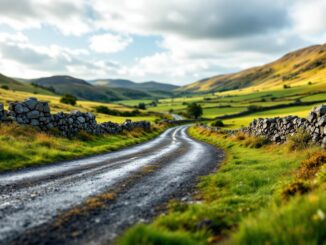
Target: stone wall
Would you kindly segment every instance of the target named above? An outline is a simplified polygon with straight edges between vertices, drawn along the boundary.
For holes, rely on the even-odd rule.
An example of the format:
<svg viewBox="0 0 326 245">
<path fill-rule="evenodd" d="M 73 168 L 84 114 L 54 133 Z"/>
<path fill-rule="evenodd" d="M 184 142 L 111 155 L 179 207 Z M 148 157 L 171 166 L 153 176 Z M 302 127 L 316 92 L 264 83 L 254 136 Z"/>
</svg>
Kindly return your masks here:
<svg viewBox="0 0 326 245">
<path fill-rule="evenodd" d="M 133 122 L 129 120 L 121 124 L 111 122 L 107 122 L 99 124 L 96 122 L 96 118 L 91 112 L 83 113 L 79 111 L 74 111 L 70 113 L 65 113 L 61 112 L 56 114 L 51 114 L 49 104 L 46 102 L 39 101 L 35 98 L 29 98 L 22 102 L 13 102 L 9 104 L 9 111 L 4 110 L 3 104 L 0 104 L 0 121 L 10 121 L 25 125 L 30 125 L 38 128 L 44 131 L 48 131 L 52 129 L 57 129 L 62 136 L 71 137 L 77 134 L 78 132 L 83 131 L 93 134 L 116 134 L 120 133 L 124 130 L 130 131 L 136 128 L 140 128 L 145 130 L 149 130 L 151 126 L 149 122 L 145 121 L 137 122 Z"/>
<path fill-rule="evenodd" d="M 264 136 L 274 142 L 278 143 L 282 143 L 286 140 L 288 136 L 294 134 L 300 130 L 306 132 L 311 136 L 311 140 L 315 143 L 322 145 L 326 147 L 326 105 L 321 105 L 314 108 L 309 114 L 307 118 L 300 118 L 296 116 L 290 116 L 282 118 L 277 117 L 273 118 L 261 119 L 263 118 L 256 119 L 246 128 L 242 129 L 242 131 L 254 136 Z"/>
<path fill-rule="evenodd" d="M 254 136 L 262 136 L 267 138 L 273 142 L 278 143 L 284 143 L 289 136 L 293 135 L 299 131 L 303 131 L 308 133 L 310 135 L 311 141 L 321 146 L 326 149 L 326 105 L 321 105 L 312 109 L 307 118 L 300 118 L 296 116 L 289 116 L 281 118 L 280 117 L 270 118 L 260 118 L 253 120 L 248 127 L 237 130 L 223 130 L 222 128 L 214 127 L 209 127 L 202 125 L 201 127 L 205 129 L 217 132 L 222 132 L 231 135 L 241 132 Z"/>
</svg>

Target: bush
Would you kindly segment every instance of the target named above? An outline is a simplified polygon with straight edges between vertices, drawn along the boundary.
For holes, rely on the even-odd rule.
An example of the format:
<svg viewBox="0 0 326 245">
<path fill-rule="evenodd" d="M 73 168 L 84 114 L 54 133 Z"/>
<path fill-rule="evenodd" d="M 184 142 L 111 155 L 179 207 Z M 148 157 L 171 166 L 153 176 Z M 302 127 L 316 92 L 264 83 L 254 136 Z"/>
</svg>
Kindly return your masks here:
<svg viewBox="0 0 326 245">
<path fill-rule="evenodd" d="M 284 89 L 288 89 L 292 87 L 289 85 L 284 84 L 283 87 Z"/>
<path fill-rule="evenodd" d="M 74 105 L 72 106 L 76 105 L 77 101 L 77 98 L 75 96 L 68 94 L 67 94 L 63 96 L 60 100 L 61 103 L 65 104 Z"/>
<path fill-rule="evenodd" d="M 311 139 L 311 136 L 306 132 L 302 130 L 299 130 L 297 133 L 292 136 L 288 137 L 286 144 L 287 148 L 289 152 L 294 151 L 298 151 L 306 149 L 310 145 L 309 143 Z"/>
<path fill-rule="evenodd" d="M 310 157 L 308 159 L 303 161 L 301 167 L 298 172 L 298 176 L 299 178 L 308 179 L 315 177 L 316 174 L 322 166 L 326 164 L 326 152 L 318 152 L 316 153 L 315 153 Z"/>
<path fill-rule="evenodd" d="M 311 189 L 309 185 L 306 182 L 299 180 L 295 182 L 290 184 L 287 186 L 282 190 L 281 195 L 282 199 L 286 201 L 290 199 L 289 198 L 294 196 L 297 195 L 302 195 L 309 192 Z"/>
<path fill-rule="evenodd" d="M 146 110 L 146 107 L 145 103 L 139 103 L 138 108 L 144 110 Z"/>
<path fill-rule="evenodd" d="M 95 109 L 97 113 L 101 113 L 103 114 L 116 116 L 129 117 L 137 116 L 141 114 L 139 110 L 127 111 L 121 111 L 113 109 L 109 109 L 108 107 L 104 106 L 96 106 Z"/>
<path fill-rule="evenodd" d="M 202 108 L 199 104 L 195 103 L 190 103 L 192 104 L 188 105 L 187 110 L 187 115 L 191 118 L 197 119 L 202 116 L 203 112 Z"/>
<path fill-rule="evenodd" d="M 259 106 L 253 105 L 251 105 L 247 107 L 247 111 L 250 112 L 256 112 L 261 110 L 261 107 Z"/>
<path fill-rule="evenodd" d="M 225 126 L 222 120 L 217 119 L 216 121 L 211 124 L 211 126 L 216 127 L 221 127 Z"/>
<path fill-rule="evenodd" d="M 5 90 L 9 90 L 9 86 L 5 85 L 2 85 L 1 88 Z"/>
</svg>

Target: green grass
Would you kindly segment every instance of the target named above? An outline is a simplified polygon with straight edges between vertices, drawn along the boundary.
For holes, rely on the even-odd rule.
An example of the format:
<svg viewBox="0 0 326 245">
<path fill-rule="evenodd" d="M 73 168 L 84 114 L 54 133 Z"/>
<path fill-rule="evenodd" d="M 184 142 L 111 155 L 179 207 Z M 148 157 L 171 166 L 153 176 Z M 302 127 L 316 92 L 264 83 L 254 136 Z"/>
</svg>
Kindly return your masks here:
<svg viewBox="0 0 326 245">
<path fill-rule="evenodd" d="M 285 148 L 273 145 L 267 145 L 258 149 L 254 139 L 246 138 L 242 140 L 235 138 L 230 138 L 217 134 L 194 128 L 190 128 L 190 133 L 193 137 L 224 149 L 228 156 L 217 172 L 201 179 L 199 186 L 200 193 L 199 202 L 192 204 L 173 202 L 169 205 L 169 212 L 159 217 L 152 223 L 148 225 L 138 225 L 127 232 L 120 240 L 121 244 L 143 244 L 131 242 L 134 237 L 136 242 L 141 229 L 141 238 L 146 240 L 148 244 L 163 244 L 156 241 L 166 241 L 166 235 L 170 238 L 175 236 L 181 239 L 178 244 L 206 244 L 222 240 L 230 242 L 226 239 L 236 231 L 238 226 L 250 228 L 245 222 L 254 222 L 256 216 L 263 210 L 265 214 L 261 218 L 264 226 L 268 227 L 268 213 L 275 203 L 280 203 L 280 193 L 283 188 L 294 180 L 293 171 L 298 169 L 302 160 L 309 154 L 317 149 L 289 153 Z M 255 243 L 245 243 L 240 234 L 235 237 L 239 244 L 257 244 Z M 316 233 L 308 228 L 309 237 L 315 237 Z M 309 210 L 302 210 L 303 216 L 309 216 Z M 289 212 L 285 219 L 292 219 Z M 277 216 L 275 212 L 275 217 L 270 217 L 277 222 Z M 300 236 L 300 233 L 293 233 L 293 236 Z M 284 221 L 281 225 L 286 225 L 288 221 Z M 297 221 L 301 217 L 292 218 Z M 285 231 L 284 236 L 290 236 Z M 270 244 L 265 239 L 264 244 Z M 278 245 L 287 243 L 274 243 Z M 285 207 L 286 210 L 291 208 Z"/>
<path fill-rule="evenodd" d="M 315 193 L 304 196 L 297 196 L 286 205 L 273 205 L 268 210 L 264 210 L 257 216 L 252 216 L 245 220 L 241 225 L 238 232 L 232 237 L 232 244 L 253 244 L 257 245 L 274 244 L 280 245 L 285 244 L 301 245 L 308 244 L 326 244 L 326 220 L 325 216 L 326 208 L 326 194 L 323 190 Z"/>
<path fill-rule="evenodd" d="M 112 151 L 135 144 L 146 141 L 158 135 L 163 129 L 158 128 L 154 129 L 149 132 L 140 131 L 135 130 L 131 132 L 126 132 L 120 135 L 112 135 L 94 136 L 82 134 L 74 139 L 68 139 L 54 136 L 40 132 L 33 128 L 28 126 L 10 125 L 0 125 L 0 172 L 49 163 L 78 158 L 91 155 Z"/>
</svg>

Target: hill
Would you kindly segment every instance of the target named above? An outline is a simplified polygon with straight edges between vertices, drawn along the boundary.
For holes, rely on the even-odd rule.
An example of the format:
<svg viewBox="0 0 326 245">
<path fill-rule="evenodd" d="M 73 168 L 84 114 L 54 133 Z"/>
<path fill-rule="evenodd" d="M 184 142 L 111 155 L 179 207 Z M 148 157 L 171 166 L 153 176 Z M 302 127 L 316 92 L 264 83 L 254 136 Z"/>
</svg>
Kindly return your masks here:
<svg viewBox="0 0 326 245">
<path fill-rule="evenodd" d="M 178 86 L 169 84 L 161 83 L 153 81 L 138 83 L 129 80 L 121 79 L 97 79 L 99 80 L 95 80 L 89 81 L 92 83 L 96 85 L 100 85 L 107 86 L 111 88 L 125 88 L 143 91 L 150 92 L 158 92 L 156 91 L 171 92 L 179 87 Z"/>
<path fill-rule="evenodd" d="M 176 91 L 183 92 L 213 92 L 233 90 L 253 87 L 258 90 L 261 89 L 277 89 L 286 86 L 295 86 L 310 83 L 325 83 L 326 71 L 326 44 L 312 46 L 289 53 L 274 62 L 261 66 L 248 69 L 235 73 L 216 76 L 204 79 L 182 87 Z"/>
<path fill-rule="evenodd" d="M 28 84 L 18 81 L 17 80 L 6 76 L 2 74 L 0 74 L 0 87 L 4 89 L 18 91 L 28 92 L 44 94 L 53 94 L 53 92 L 52 92 L 47 89 L 42 88 L 38 86 L 33 86 L 32 84 Z"/>
<path fill-rule="evenodd" d="M 101 89 L 86 82 L 86 81 L 69 76 L 53 76 L 51 77 L 47 77 L 29 80 L 30 83 L 35 84 L 39 86 L 46 87 L 54 91 L 58 94 L 71 94 L 75 96 L 80 99 L 97 101 L 101 101 L 105 102 L 119 99 L 119 97 L 115 95 L 115 93 L 111 91 L 105 89 Z"/>
<path fill-rule="evenodd" d="M 46 88 L 58 94 L 71 94 L 82 100 L 88 100 L 104 102 L 131 99 L 135 99 L 146 98 L 150 99 L 154 97 L 154 94 L 146 93 L 148 92 L 130 88 L 130 86 L 122 87 L 114 86 L 109 88 L 106 84 L 100 83 L 89 83 L 84 80 L 76 78 L 69 76 L 54 76 L 29 80 L 27 81 L 30 83 L 42 87 Z"/>
</svg>

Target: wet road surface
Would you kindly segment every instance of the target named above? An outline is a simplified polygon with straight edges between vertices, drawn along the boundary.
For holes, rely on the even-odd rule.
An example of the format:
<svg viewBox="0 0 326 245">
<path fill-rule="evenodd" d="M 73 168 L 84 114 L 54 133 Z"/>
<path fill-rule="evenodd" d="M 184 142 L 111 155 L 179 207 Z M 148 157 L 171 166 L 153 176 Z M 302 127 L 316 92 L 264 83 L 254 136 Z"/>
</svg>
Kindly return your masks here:
<svg viewBox="0 0 326 245">
<path fill-rule="evenodd" d="M 23 244 L 94 244 L 109 243 L 126 228 L 140 221 L 146 221 L 158 214 L 157 208 L 173 198 L 181 198 L 189 195 L 195 184 L 198 176 L 206 175 L 213 171 L 223 158 L 223 153 L 211 146 L 191 139 L 186 132 L 188 126 L 179 126 L 168 130 L 155 139 L 146 143 L 115 152 L 78 160 L 49 165 L 0 175 L 0 244 Z M 58 227 L 53 225 L 54 221 L 70 210 L 81 205 L 89 198 L 104 193 L 118 190 L 115 199 L 102 208 L 85 215 L 64 222 Z"/>
</svg>

